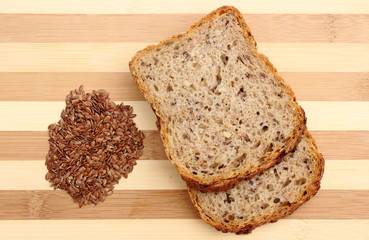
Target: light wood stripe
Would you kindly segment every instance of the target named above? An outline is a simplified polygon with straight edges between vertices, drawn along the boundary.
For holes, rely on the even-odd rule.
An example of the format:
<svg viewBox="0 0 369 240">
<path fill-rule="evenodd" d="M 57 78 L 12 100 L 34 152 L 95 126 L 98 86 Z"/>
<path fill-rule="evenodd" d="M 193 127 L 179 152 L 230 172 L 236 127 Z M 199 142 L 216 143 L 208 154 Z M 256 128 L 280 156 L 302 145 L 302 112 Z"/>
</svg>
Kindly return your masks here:
<svg viewBox="0 0 369 240">
<path fill-rule="evenodd" d="M 357 190 L 362 189 L 369 190 L 369 160 L 343 160 L 341 161 L 325 161 L 325 169 L 324 176 L 322 181 L 321 189 L 335 189 L 337 190 L 342 189 L 353 189 Z"/>
<path fill-rule="evenodd" d="M 72 72 L 40 72 L 36 73 L 30 72 L 0 72 L 0 101 L 63 101 L 68 90 L 76 89 L 81 83 L 88 89 L 105 89 L 110 93 L 110 97 L 114 100 L 119 100 L 123 98 L 127 101 L 133 101 L 144 100 L 129 72 L 106 73 Z M 333 72 L 329 73 L 289 72 L 280 72 L 296 94 L 298 100 L 307 101 L 369 101 L 369 74 L 364 72 L 362 73 L 337 73 Z"/>
<path fill-rule="evenodd" d="M 46 43 L 61 42 L 157 42 L 167 37 L 184 31 L 196 21 L 203 17 L 203 14 L 149 14 L 127 15 L 93 15 L 59 14 L 50 15 L 40 14 L 0 14 L 0 42 L 42 42 Z M 365 43 L 369 42 L 369 14 L 345 15 L 321 14 L 317 15 L 289 14 L 246 14 L 245 18 L 257 42 L 307 42 L 312 43 L 323 42 L 330 42 Z"/>
<path fill-rule="evenodd" d="M 304 109 L 306 114 L 307 120 L 307 126 L 312 130 L 369 130 L 369 121 L 366 120 L 369 119 L 369 102 L 345 102 L 331 101 L 327 102 L 313 101 L 299 101 L 299 103 Z"/>
<path fill-rule="evenodd" d="M 152 220 L 144 219 L 130 220 L 66 220 L 44 221 L 40 220 L 28 221 L 24 220 L 16 221 L 0 221 L 0 229 L 6 239 L 20 239 L 24 238 L 24 232 L 27 232 L 27 238 L 47 239 L 48 240 L 57 238 L 74 240 L 77 233 L 84 233 L 79 235 L 78 239 L 85 240 L 97 240 L 104 239 L 119 240 L 128 238 L 131 239 L 174 239 L 183 240 L 187 239 L 210 240 L 231 240 L 235 239 L 250 240 L 263 240 L 271 238 L 275 240 L 298 239 L 304 235 L 304 239 L 315 240 L 327 239 L 344 240 L 351 239 L 360 240 L 365 240 L 369 238 L 367 231 L 369 220 L 300 220 L 284 219 L 275 224 L 268 224 L 254 230 L 251 235 L 236 235 L 230 233 L 226 234 L 216 231 L 210 226 L 198 219 L 158 219 Z M 331 231 L 326 231 L 329 229 L 335 229 Z M 20 228 L 25 231 L 19 231 Z"/>
<path fill-rule="evenodd" d="M 304 109 L 308 118 L 307 125 L 310 130 L 364 130 L 369 130 L 369 111 L 365 111 L 369 108 L 369 101 L 359 102 L 340 102 L 336 101 L 332 102 L 318 101 L 300 101 L 299 103 Z M 0 131 L 45 131 L 48 125 L 59 120 L 60 113 L 65 106 L 64 102 L 48 102 L 0 101 L 0 127 Z M 143 101 L 125 101 L 125 104 L 132 105 L 137 116 L 135 119 L 138 127 L 142 130 L 157 130 L 155 123 L 156 118 L 148 103 Z"/>
<path fill-rule="evenodd" d="M 0 43 L 0 72 L 117 72 L 128 71 L 128 62 L 136 52 L 150 43 Z M 369 66 L 366 61 L 369 57 L 369 43 L 259 43 L 260 52 L 266 54 L 275 65 L 279 71 L 294 72 L 363 72 L 369 71 Z"/>
<path fill-rule="evenodd" d="M 41 219 L 55 220 L 61 219 L 130 219 L 189 218 L 198 218 L 198 217 L 191 203 L 186 190 L 174 190 L 116 191 L 102 203 L 96 206 L 90 205 L 79 209 L 78 204 L 74 203 L 69 195 L 63 191 L 0 191 L 0 207 L 1 213 L 0 220 Z M 369 219 L 369 191 L 341 190 L 320 190 L 315 197 L 310 200 L 288 218 L 293 219 Z"/>
<path fill-rule="evenodd" d="M 311 131 L 321 152 L 326 160 L 362 160 L 369 159 L 369 153 L 368 149 L 369 143 L 369 131 Z M 11 132 L 0 132 L 0 161 L 5 160 L 16 160 L 20 161 L 27 160 L 44 160 L 48 149 L 48 139 L 47 132 L 25 132 L 21 131 Z M 162 144 L 158 131 L 144 131 L 145 134 L 144 145 L 145 146 L 143 155 L 140 159 L 145 160 L 151 159 L 154 160 L 167 159 Z"/>
<path fill-rule="evenodd" d="M 369 66 L 366 61 L 369 57 L 369 45 L 363 44 L 343 44 L 303 43 L 258 43 L 260 52 L 264 53 L 277 68 L 279 71 L 294 72 L 351 72 L 364 72 L 369 71 Z"/>
<path fill-rule="evenodd" d="M 261 0 L 257 1 L 249 0 L 240 1 L 232 0 L 225 2 L 221 0 L 203 1 L 192 1 L 150 0 L 137 0 L 133 1 L 119 0 L 101 1 L 97 0 L 89 1 L 74 1 L 70 0 L 58 1 L 38 0 L 32 1 L 31 6 L 27 0 L 14 0 L 12 1 L 6 1 L 2 4 L 1 13 L 78 13 L 109 14 L 143 14 L 152 13 L 156 14 L 167 13 L 207 13 L 225 4 L 232 5 L 238 8 L 240 11 L 250 13 L 293 13 L 291 14 L 304 13 L 314 14 L 321 13 L 353 13 L 357 14 L 369 12 L 369 3 L 364 0 L 324 0 L 326 1 L 312 0 L 304 2 L 290 0 L 280 0 L 276 6 L 274 0 Z"/>
<path fill-rule="evenodd" d="M 133 172 L 129 175 L 128 179 L 122 179 L 118 185 L 116 185 L 116 190 L 151 190 L 182 189 L 186 188 L 184 183 L 169 160 L 148 160 L 144 161 L 139 161 Z M 0 186 L 0 190 L 50 190 L 50 185 L 44 178 L 47 171 L 45 166 L 44 161 L 35 161 L 0 161 L 0 182 L 7 183 Z M 369 160 L 343 160 L 341 161 L 326 161 L 325 168 L 325 174 L 322 181 L 322 189 L 349 190 L 369 190 Z"/>
<path fill-rule="evenodd" d="M 82 72 L 109 72 L 128 71 L 128 62 L 138 50 L 142 49 L 149 44 L 141 43 L 0 43 L 0 72 Z"/>
</svg>

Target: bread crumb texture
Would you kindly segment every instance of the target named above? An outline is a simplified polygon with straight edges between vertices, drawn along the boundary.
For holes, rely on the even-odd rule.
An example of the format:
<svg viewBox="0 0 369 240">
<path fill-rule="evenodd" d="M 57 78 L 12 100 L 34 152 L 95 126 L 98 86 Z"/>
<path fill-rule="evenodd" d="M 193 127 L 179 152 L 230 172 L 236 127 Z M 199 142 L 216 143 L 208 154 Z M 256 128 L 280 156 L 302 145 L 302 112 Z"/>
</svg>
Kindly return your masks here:
<svg viewBox="0 0 369 240">
<path fill-rule="evenodd" d="M 176 36 L 138 54 L 131 63 L 132 72 L 146 98 L 152 105 L 162 124 L 162 136 L 170 159 L 174 162 L 181 173 L 204 184 L 209 184 L 217 180 L 234 178 L 250 170 L 257 170 L 268 162 L 277 160 L 271 158 L 286 149 L 301 129 L 301 111 L 296 103 L 292 92 L 275 73 L 273 67 L 258 53 L 251 33 L 245 38 L 245 27 L 234 11 L 226 11 L 207 21 L 203 20 L 192 28 L 188 33 Z"/>
<path fill-rule="evenodd" d="M 220 230 L 238 232 L 248 232 L 257 226 L 271 221 L 275 221 L 294 210 L 318 191 L 321 177 L 322 177 L 324 164 L 322 156 L 318 152 L 310 136 L 303 138 L 295 150 L 287 155 L 282 162 L 262 173 L 242 182 L 235 187 L 227 191 L 216 193 L 202 193 L 196 190 L 190 189 L 191 198 L 203 218 Z"/>
</svg>

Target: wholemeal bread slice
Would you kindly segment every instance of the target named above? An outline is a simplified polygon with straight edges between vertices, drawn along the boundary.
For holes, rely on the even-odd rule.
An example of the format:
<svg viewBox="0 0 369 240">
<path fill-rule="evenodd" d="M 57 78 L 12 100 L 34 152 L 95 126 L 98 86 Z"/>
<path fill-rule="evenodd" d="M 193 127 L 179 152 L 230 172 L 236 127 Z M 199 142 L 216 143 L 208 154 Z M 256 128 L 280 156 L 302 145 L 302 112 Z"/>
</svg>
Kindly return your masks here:
<svg viewBox="0 0 369 240">
<path fill-rule="evenodd" d="M 305 127 L 305 119 L 303 110 L 296 103 L 294 94 L 277 73 L 275 69 L 265 56 L 257 52 L 255 41 L 240 12 L 232 7 L 225 6 L 215 10 L 190 28 L 186 33 L 177 35 L 163 41 L 159 44 L 150 46 L 137 53 L 130 62 L 130 70 L 141 91 L 156 113 L 161 136 L 168 158 L 172 160 L 182 177 L 190 186 L 203 191 L 220 191 L 231 188 L 238 182 L 274 166 L 284 155 L 295 147 L 300 139 Z"/>
<path fill-rule="evenodd" d="M 297 145 L 296 149 L 284 157 L 280 163 L 264 172 L 249 179 L 243 181 L 228 191 L 216 193 L 205 193 L 189 188 L 190 197 L 201 218 L 219 230 L 224 232 L 249 233 L 256 227 L 269 222 L 274 222 L 286 215 L 290 214 L 306 201 L 316 194 L 320 187 L 320 182 L 324 169 L 324 161 L 322 156 L 317 150 L 317 148 L 310 134 L 306 132 L 300 143 Z"/>
</svg>

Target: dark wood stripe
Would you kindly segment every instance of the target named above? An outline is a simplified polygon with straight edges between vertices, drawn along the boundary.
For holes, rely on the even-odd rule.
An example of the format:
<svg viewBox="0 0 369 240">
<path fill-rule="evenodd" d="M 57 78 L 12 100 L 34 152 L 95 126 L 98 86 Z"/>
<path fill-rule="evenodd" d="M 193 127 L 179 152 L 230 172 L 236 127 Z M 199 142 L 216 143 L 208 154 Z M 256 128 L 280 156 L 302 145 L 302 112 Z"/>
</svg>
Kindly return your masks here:
<svg viewBox="0 0 369 240">
<path fill-rule="evenodd" d="M 30 219 L 44 219 L 48 220 L 59 219 L 157 219 L 162 218 L 185 219 L 199 218 L 198 217 L 190 201 L 186 190 L 155 190 L 117 191 L 104 202 L 95 206 L 91 205 L 83 207 L 79 209 L 77 204 L 73 202 L 70 196 L 63 191 L 51 191 L 0 191 L 0 220 L 7 220 Z M 326 190 L 321 190 L 318 194 L 289 217 L 291 219 L 353 219 L 369 219 L 369 191 Z"/>
<path fill-rule="evenodd" d="M 369 131 L 310 131 L 310 132 L 316 141 L 319 150 L 323 155 L 326 160 L 369 160 L 369 153 L 368 149 L 369 143 Z"/>
<path fill-rule="evenodd" d="M 324 73 L 306 72 L 282 72 L 281 75 L 292 89 L 295 93 L 299 101 L 369 101 L 369 73 L 342 73 L 328 72 Z"/>
<path fill-rule="evenodd" d="M 110 15 L 62 14 L 0 14 L 0 42 L 120 42 L 157 42 L 176 33 L 184 31 L 196 21 L 203 17 L 203 14 L 166 14 Z M 245 18 L 258 42 L 336 42 L 365 43 L 369 42 L 369 14 L 246 14 Z"/>
<path fill-rule="evenodd" d="M 134 101 L 145 100 L 139 91 L 129 72 L 114 73 L 86 72 L 60 72 L 56 73 L 48 72 L 25 72 L 17 73 L 0 73 L 0 101 L 64 101 L 69 91 L 78 88 L 80 85 L 84 85 L 86 91 L 101 89 L 105 89 L 110 93 L 110 97 L 114 100 L 123 99 L 126 101 Z"/>
<path fill-rule="evenodd" d="M 36 73 L 24 72 L 20 73 L 8 72 L 2 72 L 0 75 L 0 101 L 63 101 L 70 90 L 78 88 L 82 83 L 88 92 L 93 89 L 105 89 L 110 92 L 110 96 L 114 100 L 135 101 L 144 100 L 129 72 L 115 73 L 61 72 L 53 73 L 48 72 L 42 73 Z M 297 99 L 301 101 L 369 101 L 369 73 L 321 73 L 315 72 L 311 73 L 307 72 L 282 72 L 281 74 L 297 95 Z"/>
<path fill-rule="evenodd" d="M 48 133 L 45 131 L 36 132 L 28 131 L 24 132 L 20 131 L 0 131 L 0 160 L 44 160 L 48 150 Z M 158 131 L 144 131 L 145 135 L 144 144 L 145 147 L 143 155 L 141 159 L 157 160 L 167 159 Z"/>
<path fill-rule="evenodd" d="M 368 149 L 369 143 L 369 131 L 310 131 L 316 140 L 319 149 L 327 160 L 369 160 L 369 153 Z M 0 160 L 44 160 L 47 152 L 48 151 L 47 132 L 42 132 L 0 131 Z M 144 131 L 146 136 L 144 142 L 145 147 L 143 156 L 140 159 L 159 160 L 167 159 L 162 144 L 158 131 Z"/>
</svg>

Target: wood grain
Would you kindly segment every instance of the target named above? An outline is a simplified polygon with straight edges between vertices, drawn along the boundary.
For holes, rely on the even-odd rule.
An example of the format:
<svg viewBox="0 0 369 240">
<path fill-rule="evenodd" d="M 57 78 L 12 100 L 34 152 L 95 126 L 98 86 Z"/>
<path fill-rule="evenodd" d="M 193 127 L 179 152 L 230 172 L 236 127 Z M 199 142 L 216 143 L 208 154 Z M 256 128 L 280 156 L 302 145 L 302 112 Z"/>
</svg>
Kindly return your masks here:
<svg viewBox="0 0 369 240">
<path fill-rule="evenodd" d="M 186 189 L 185 184 L 169 160 L 148 160 L 144 161 L 139 161 L 133 172 L 129 175 L 128 179 L 121 179 L 120 183 L 116 185 L 115 190 L 157 190 L 180 189 Z M 44 177 L 47 172 L 44 159 L 29 161 L 16 161 L 12 160 L 4 161 L 0 161 L 0 182 L 7 182 L 7 184 L 0 185 L 0 190 L 51 190 L 50 184 L 46 181 Z M 325 174 L 322 182 L 321 189 L 350 190 L 369 190 L 369 160 L 339 160 L 341 161 L 328 160 L 325 164 Z"/>
<path fill-rule="evenodd" d="M 358 190 L 365 190 L 369 189 L 369 160 L 351 160 L 333 161 L 327 160 L 329 161 L 325 161 L 325 173 L 321 183 L 321 189 L 326 189 L 347 190 L 351 189 Z"/>
<path fill-rule="evenodd" d="M 357 73 L 353 72 L 341 73 L 336 72 L 328 73 L 319 73 L 297 72 L 281 72 L 280 74 L 291 87 L 295 93 L 299 101 L 369 101 L 369 73 Z"/>
<path fill-rule="evenodd" d="M 58 14 L 0 14 L 0 42 L 29 42 L 33 43 L 74 42 L 158 42 L 167 37 L 184 31 L 205 14 L 138 14 L 132 15 Z M 327 42 L 342 43 L 369 43 L 369 14 L 318 14 L 314 15 L 308 14 L 246 14 L 245 18 L 257 42 L 296 42 L 323 43 Z"/>
<path fill-rule="evenodd" d="M 64 101 L 69 91 L 77 88 L 82 85 L 89 89 L 104 89 L 109 92 L 111 99 L 116 100 L 123 99 L 127 101 L 140 101 L 145 100 L 139 91 L 129 72 L 59 72 L 2 72 L 0 75 L 0 101 Z"/>
<path fill-rule="evenodd" d="M 128 71 L 128 62 L 137 51 L 145 47 L 149 43 L 59 43 L 0 43 L 0 72 L 89 72 L 113 72 Z"/>
<path fill-rule="evenodd" d="M 296 14 L 307 13 L 311 14 L 326 13 L 351 13 L 360 14 L 369 12 L 369 3 L 364 0 L 327 0 L 323 1 L 317 0 L 312 0 L 304 2 L 289 0 L 280 0 L 276 6 L 274 0 L 258 0 L 260 1 L 246 0 L 241 1 L 233 0 L 225 2 L 221 0 L 201 1 L 196 1 L 192 0 L 188 1 L 156 0 L 137 0 L 133 1 L 121 0 L 99 1 L 100 0 L 80 1 L 67 0 L 61 1 L 35 0 L 31 4 L 26 0 L 3 1 L 1 8 L 1 13 L 78 13 L 109 14 L 146 14 L 150 13 L 157 14 L 167 13 L 171 14 L 176 13 L 207 13 L 225 4 L 233 5 L 238 8 L 241 12 L 254 13 L 289 13 Z"/>
<path fill-rule="evenodd" d="M 365 111 L 369 108 L 369 101 L 354 102 L 324 101 L 299 101 L 299 103 L 304 109 L 308 118 L 307 125 L 310 130 L 334 130 L 369 131 L 369 111 Z M 45 131 L 48 125 L 60 119 L 60 113 L 65 106 L 65 102 L 53 102 L 39 101 L 35 102 L 25 101 L 0 101 L 0 127 L 0 131 Z M 130 105 L 134 108 L 134 113 L 137 114 L 135 121 L 141 130 L 156 130 L 157 128 L 155 124 L 156 118 L 149 105 L 146 101 L 124 101 L 125 104 Z M 26 118 L 22 116 L 27 116 Z"/>
<path fill-rule="evenodd" d="M 365 115 L 368 114 L 369 116 L 369 111 L 365 111 L 369 108 L 369 101 L 357 102 L 350 102 L 328 101 L 300 101 L 298 102 L 302 107 L 306 113 L 307 121 L 307 127 L 311 130 L 369 130 L 369 121 L 367 121 L 368 117 Z"/>
<path fill-rule="evenodd" d="M 46 219 L 50 220 L 59 219 L 144 219 L 173 218 L 198 218 L 198 217 L 190 201 L 186 190 L 156 190 L 134 191 L 117 191 L 103 203 L 96 206 L 91 205 L 83 207 L 79 209 L 78 204 L 74 203 L 69 195 L 62 191 L 14 191 L 0 191 L 0 198 L 1 220 L 40 219 Z M 294 219 L 369 219 L 369 191 L 321 190 L 317 195 L 287 218 Z"/>
<path fill-rule="evenodd" d="M 90 42 L 88 43 L 0 43 L 0 72 L 117 72 L 128 71 L 128 63 L 134 54 L 151 43 L 100 43 Z M 259 50 L 267 56 L 279 71 L 292 72 L 365 72 L 369 71 L 369 66 L 366 61 L 369 57 L 369 43 L 258 43 Z"/>
<path fill-rule="evenodd" d="M 61 112 L 65 106 L 65 102 L 48 102 L 44 101 L 34 102 L 30 102 L 26 101 L 22 102 L 19 101 L 15 102 L 2 101 L 0 104 L 0 121 L 0 131 L 6 130 L 35 131 L 46 130 L 49 124 L 59 121 Z M 123 103 L 134 107 L 134 112 L 138 116 L 134 119 L 137 126 L 140 130 L 150 130 L 157 129 L 155 122 L 156 118 L 149 105 L 146 101 L 126 101 Z M 27 119 L 21 116 L 27 116 Z M 22 115 L 18 114 L 22 112 Z"/>
<path fill-rule="evenodd" d="M 184 30 L 207 13 L 226 3 L 221 0 L 204 1 L 140 0 L 78 1 L 22 0 L 0 1 L 0 225 L 1 239 L 140 239 L 274 239 L 279 240 L 302 239 L 306 240 L 329 239 L 341 240 L 352 239 L 369 240 L 369 79 L 369 0 L 313 0 L 309 1 L 281 0 L 277 4 L 272 0 L 227 1 L 226 4 L 233 5 L 243 12 L 262 53 L 269 57 L 296 94 L 307 115 L 309 128 L 326 160 L 321 189 L 317 195 L 286 219 L 255 229 L 251 235 L 241 236 L 220 233 L 199 219 L 188 197 L 184 183 L 166 157 L 156 126 L 154 115 L 138 90 L 128 71 L 128 62 L 137 50 Z M 146 134 L 144 154 L 133 172 L 117 186 L 114 194 L 99 205 L 79 208 L 65 192 L 51 189 L 44 177 L 46 170 L 44 162 L 48 146 L 47 125 L 58 120 L 66 93 L 82 84 L 89 90 L 102 88 L 109 91 L 112 99 L 133 105 L 137 114 L 136 123 Z"/>
<path fill-rule="evenodd" d="M 144 100 L 129 72 L 97 72 L 93 73 L 89 72 L 0 72 L 0 101 L 63 101 L 68 91 L 76 88 L 80 85 L 84 85 L 87 89 L 104 89 L 108 91 L 112 100 L 139 101 Z M 369 73 L 363 72 L 348 72 L 344 73 L 332 72 L 328 73 L 320 72 L 283 72 L 279 73 L 285 78 L 286 83 L 290 85 L 296 95 L 298 100 L 307 101 L 369 101 Z"/>
<path fill-rule="evenodd" d="M 369 153 L 367 146 L 369 146 L 369 131 L 310 131 L 315 139 L 319 149 L 323 154 L 325 159 L 368 159 Z"/>
<path fill-rule="evenodd" d="M 21 131 L 17 132 L 5 131 L 0 131 L 0 161 L 5 159 L 16 160 L 35 160 L 44 159 L 46 154 L 48 150 L 48 134 L 46 131 L 32 132 L 25 132 Z M 140 159 L 166 159 L 166 157 L 158 131 L 144 131 L 145 135 L 144 144 L 145 147 L 143 155 Z M 18 154 L 13 154 L 16 152 Z"/>
<path fill-rule="evenodd" d="M 346 240 L 351 238 L 357 240 L 367 240 L 369 236 L 367 229 L 369 224 L 369 220 L 355 220 L 339 219 L 319 220 L 283 219 L 278 221 L 278 224 L 268 224 L 256 229 L 249 235 L 244 235 L 226 234 L 216 231 L 210 226 L 206 224 L 199 219 L 122 219 L 118 220 L 55 220 L 51 221 L 37 220 L 4 220 L 0 222 L 0 230 L 4 239 L 25 239 L 24 233 L 27 232 L 27 239 L 55 239 L 57 235 L 59 239 L 75 240 L 77 233 L 80 240 L 95 240 L 106 239 L 119 240 L 128 238 L 131 239 L 153 239 L 157 240 L 168 239 L 184 240 L 185 239 L 196 239 L 229 240 L 237 239 L 248 240 L 263 240 L 271 238 L 275 240 L 298 239 L 303 235 L 303 239 L 316 240 L 327 239 Z M 327 229 L 333 229 L 328 232 Z"/>
<path fill-rule="evenodd" d="M 120 181 L 115 187 L 116 190 L 157 190 L 180 189 L 184 189 L 186 188 L 185 184 L 169 160 L 148 160 L 144 161 L 139 161 L 132 172 L 127 179 L 123 178 Z M 0 185 L 0 190 L 51 190 L 50 183 L 44 179 L 47 172 L 45 165 L 45 162 L 41 160 L 27 161 L 0 161 L 0 182 L 8 182 L 8 184 Z M 369 173 L 369 161 L 360 160 L 358 164 L 353 163 L 354 167 L 359 170 L 357 177 L 352 179 L 351 183 L 357 183 L 354 188 L 346 188 L 351 189 L 369 190 L 369 187 L 359 179 L 365 177 L 364 173 Z M 335 173 L 340 174 L 340 161 L 333 161 L 339 163 L 332 167 L 331 181 L 327 181 L 328 185 L 331 189 L 344 189 L 339 183 L 335 185 L 334 181 Z M 348 169 L 347 173 L 353 172 L 353 169 Z"/>
<path fill-rule="evenodd" d="M 319 149 L 327 160 L 362 160 L 369 159 L 369 153 L 368 149 L 369 143 L 369 131 L 311 131 L 311 132 L 317 143 Z M 44 159 L 48 149 L 48 137 L 46 131 L 0 131 L 0 161 L 5 160 L 15 160 L 19 161 L 26 160 L 37 160 Z M 146 160 L 150 159 L 155 160 L 167 159 L 162 144 L 158 131 L 151 130 L 153 131 L 144 131 L 145 135 L 144 146 L 145 146 L 144 153 L 141 159 Z"/>
</svg>

